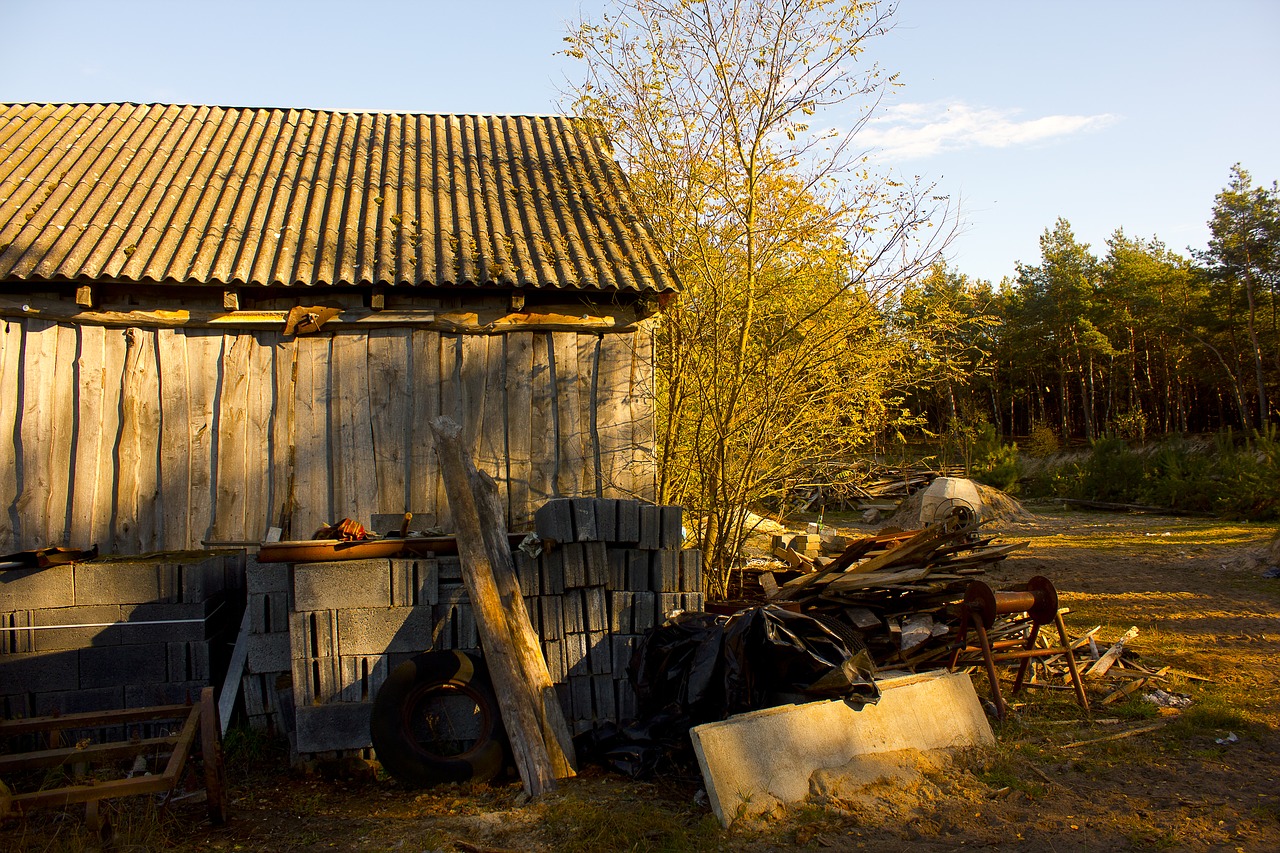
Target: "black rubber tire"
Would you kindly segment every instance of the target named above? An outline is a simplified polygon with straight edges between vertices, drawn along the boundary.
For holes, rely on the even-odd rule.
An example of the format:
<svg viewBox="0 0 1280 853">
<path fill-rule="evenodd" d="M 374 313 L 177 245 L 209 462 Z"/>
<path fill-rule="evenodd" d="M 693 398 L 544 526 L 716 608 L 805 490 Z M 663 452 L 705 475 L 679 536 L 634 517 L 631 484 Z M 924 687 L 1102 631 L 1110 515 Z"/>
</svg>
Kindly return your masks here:
<svg viewBox="0 0 1280 853">
<path fill-rule="evenodd" d="M 498 703 L 482 658 L 462 651 L 434 651 L 421 654 L 393 669 L 376 695 L 371 714 L 371 737 L 378 761 L 396 780 L 407 787 L 418 788 L 454 782 L 487 781 L 500 774 L 506 767 L 509 743 L 501 721 Z M 444 710 L 447 704 L 463 713 L 455 717 Z M 452 726 L 461 719 L 468 731 L 458 732 Z M 450 738 L 440 730 L 448 728 Z"/>
</svg>

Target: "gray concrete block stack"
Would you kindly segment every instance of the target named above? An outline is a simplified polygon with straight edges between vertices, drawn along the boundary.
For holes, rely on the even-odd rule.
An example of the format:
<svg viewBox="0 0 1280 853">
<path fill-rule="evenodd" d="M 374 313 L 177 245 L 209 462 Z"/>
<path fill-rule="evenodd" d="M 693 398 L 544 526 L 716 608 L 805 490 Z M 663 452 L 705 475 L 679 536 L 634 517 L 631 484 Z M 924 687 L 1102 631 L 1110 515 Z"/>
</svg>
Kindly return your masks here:
<svg viewBox="0 0 1280 853">
<path fill-rule="evenodd" d="M 390 670 L 425 650 L 480 650 L 479 635 L 456 555 L 430 558 L 249 565 L 248 603 L 252 632 L 243 692 L 252 725 L 291 733 L 297 754 L 310 755 L 368 748 L 370 705 Z M 564 499 L 550 502 L 537 513 L 536 529 L 545 549 L 536 559 L 516 551 L 516 571 L 533 627 L 539 633 L 550 671 L 571 726 L 580 733 L 597 721 L 632 717 L 636 702 L 627 679 L 627 665 L 638 638 L 675 609 L 702 610 L 701 558 L 697 551 L 682 551 L 681 509 L 620 500 Z"/>
<path fill-rule="evenodd" d="M 215 683 L 229 656 L 240 614 L 243 555 L 200 556 L 189 560 L 128 558 L 112 559 L 43 568 L 5 570 L 0 581 L 0 715 L 10 718 L 168 704 L 196 700 L 202 687 Z"/>
</svg>

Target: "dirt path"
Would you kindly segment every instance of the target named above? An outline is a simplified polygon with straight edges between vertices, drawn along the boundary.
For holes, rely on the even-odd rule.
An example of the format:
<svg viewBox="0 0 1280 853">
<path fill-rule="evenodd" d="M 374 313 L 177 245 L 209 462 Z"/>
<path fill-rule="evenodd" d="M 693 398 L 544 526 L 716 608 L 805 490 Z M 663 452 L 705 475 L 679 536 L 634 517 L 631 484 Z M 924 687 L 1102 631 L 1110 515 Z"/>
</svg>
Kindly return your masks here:
<svg viewBox="0 0 1280 853">
<path fill-rule="evenodd" d="M 1171 678 L 1165 689 L 1191 694 L 1194 704 L 1177 717 L 1160 717 L 1151 705 L 1138 701 L 1099 708 L 1090 722 L 1064 693 L 1037 693 L 996 731 L 1000 745 L 948 773 L 928 776 L 919 785 L 886 789 L 868 801 L 796 808 L 787 817 L 722 831 L 697 798 L 697 778 L 640 784 L 593 770 L 542 802 L 526 803 L 518 787 L 405 791 L 384 780 L 307 778 L 273 768 L 271 756 L 240 757 L 232 772 L 236 820 L 226 828 L 209 828 L 195 806 L 157 817 L 122 812 L 119 849 L 226 850 L 745 850 L 822 849 L 935 851 L 985 846 L 1009 851 L 1134 850 L 1280 851 L 1280 580 L 1262 580 L 1256 559 L 1273 531 L 1262 526 L 1138 516 L 1071 513 L 1039 515 L 1034 522 L 1005 526 L 1003 539 L 1030 539 L 1032 544 L 991 574 L 996 583 L 1045 574 L 1059 587 L 1073 633 L 1101 624 L 1100 638 L 1111 642 L 1132 625 L 1141 631 L 1131 645 L 1145 660 L 1211 680 Z M 77 850 L 88 844 L 72 819 L 0 826 L 0 849 Z M 1158 723 L 1161 729 L 1083 748 L 1066 745 Z M 974 676 L 981 694 L 986 679 Z"/>
</svg>

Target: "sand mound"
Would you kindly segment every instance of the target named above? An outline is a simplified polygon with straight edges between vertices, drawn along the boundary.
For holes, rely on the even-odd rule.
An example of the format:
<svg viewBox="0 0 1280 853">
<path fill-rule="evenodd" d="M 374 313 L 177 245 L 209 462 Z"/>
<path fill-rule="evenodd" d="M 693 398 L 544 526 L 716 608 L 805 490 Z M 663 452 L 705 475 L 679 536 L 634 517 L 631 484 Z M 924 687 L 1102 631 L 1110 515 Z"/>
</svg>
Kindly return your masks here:
<svg viewBox="0 0 1280 853">
<path fill-rule="evenodd" d="M 980 519 L 983 523 L 1022 522 L 1034 520 L 1034 515 L 1014 498 L 999 490 L 974 481 L 973 485 L 977 488 L 983 504 L 980 513 Z M 922 489 L 903 500 L 893 515 L 887 520 L 887 524 L 907 529 L 919 527 L 921 505 L 923 494 Z"/>
</svg>

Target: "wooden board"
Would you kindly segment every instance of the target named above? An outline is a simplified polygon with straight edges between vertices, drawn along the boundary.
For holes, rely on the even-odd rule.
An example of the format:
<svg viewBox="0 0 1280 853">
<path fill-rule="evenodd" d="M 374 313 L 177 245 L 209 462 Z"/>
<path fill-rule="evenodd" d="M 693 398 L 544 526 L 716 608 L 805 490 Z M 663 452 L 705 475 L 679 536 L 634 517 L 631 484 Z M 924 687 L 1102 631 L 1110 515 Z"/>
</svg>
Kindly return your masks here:
<svg viewBox="0 0 1280 853">
<path fill-rule="evenodd" d="M 26 335 L 23 365 L 23 402 L 19 435 L 21 443 L 17 466 L 19 489 L 17 508 L 21 526 L 20 541 L 35 543 L 35 547 L 44 547 L 55 543 L 50 542 L 45 509 L 52 474 L 49 469 L 48 437 L 52 428 L 53 412 L 52 396 L 58 334 L 57 325 L 42 322 L 29 324 Z"/>
<path fill-rule="evenodd" d="M 17 531 L 17 512 L 14 505 L 19 495 L 17 472 L 18 446 L 14 443 L 15 427 L 19 422 L 18 394 L 22 364 L 23 323 L 3 322 L 0 326 L 0 540 L 7 552 L 19 550 Z"/>
<path fill-rule="evenodd" d="M 527 529 L 531 524 L 536 506 L 531 502 L 532 386 L 534 346 L 534 335 L 529 333 L 513 333 L 503 336 L 505 344 L 505 399 L 506 423 L 508 523 L 511 530 Z"/>
<path fill-rule="evenodd" d="M 369 334 L 367 379 L 373 443 L 373 463 L 376 486 L 373 511 L 379 513 L 395 513 L 422 509 L 410 505 L 406 484 L 406 458 L 409 445 L 410 419 L 409 359 L 407 350 L 409 343 L 408 330 L 374 330 Z"/>
<path fill-rule="evenodd" d="M 296 539 L 310 536 L 322 525 L 336 520 L 332 514 L 330 480 L 329 376 L 331 336 L 305 336 L 296 340 L 297 359 L 296 380 L 294 388 L 295 445 L 292 475 L 294 504 L 291 519 L 292 536 Z"/>
<path fill-rule="evenodd" d="M 190 401 L 186 337 L 184 332 L 159 328 L 156 339 L 160 372 L 160 456 L 159 473 L 164 495 L 159 508 L 160 547 L 167 550 L 184 550 L 190 543 L 188 524 L 190 516 L 187 510 L 191 497 L 191 446 Z"/>
<path fill-rule="evenodd" d="M 249 398 L 251 352 L 255 345 L 251 334 L 243 333 L 228 340 L 222 361 L 221 382 L 213 437 L 216 449 L 215 503 L 213 509 L 212 537 L 214 541 L 242 541 L 245 528 L 245 495 L 247 480 L 246 456 L 248 449 L 247 411 Z"/>
<path fill-rule="evenodd" d="M 216 491 L 215 472 L 218 446 L 216 441 L 217 421 L 217 405 L 220 371 L 225 346 L 235 339 L 226 337 L 219 331 L 195 330 L 186 332 L 188 407 L 189 463 L 188 548 L 200 548 L 201 542 L 213 536 L 214 506 Z"/>
<path fill-rule="evenodd" d="M 553 343 L 551 334 L 536 334 L 533 338 L 533 360 L 530 380 L 531 396 L 530 414 L 531 432 L 531 443 L 530 500 L 535 507 L 561 494 L 557 489 L 558 445 L 554 410 L 553 369 L 551 364 Z"/>
<path fill-rule="evenodd" d="M 109 455 L 110 445 L 104 441 L 103 422 L 104 382 L 104 350 L 106 343 L 106 332 L 102 327 L 85 327 L 80 328 L 80 352 L 77 371 L 79 378 L 76 417 L 76 441 L 72 492 L 71 529 L 77 533 L 88 543 L 105 541 L 93 538 L 99 507 L 99 461 L 104 452 Z M 108 524 L 110 513 L 110 497 L 108 492 L 104 509 Z M 111 382 L 118 382 L 118 377 L 112 375 Z"/>
<path fill-rule="evenodd" d="M 441 413 L 440 334 L 432 331 L 413 330 L 409 341 L 410 413 L 407 485 L 408 503 L 411 511 L 427 510 L 435 514 L 438 524 L 442 517 L 438 509 L 439 477 L 434 448 L 434 438 L 429 425 Z"/>
</svg>

